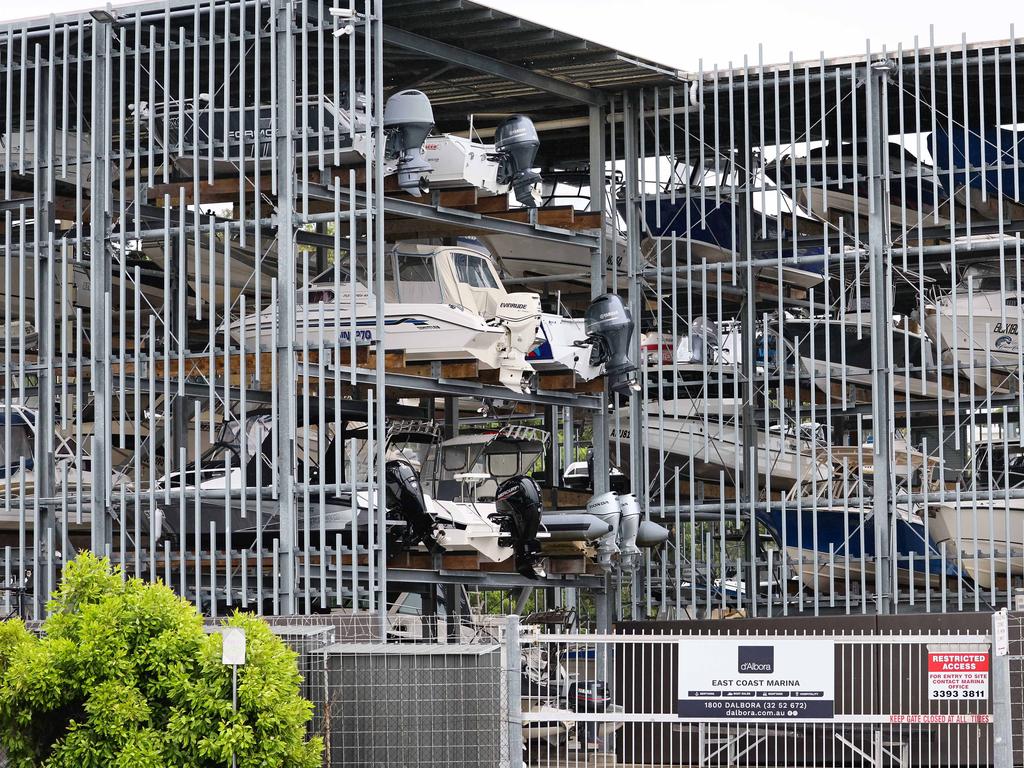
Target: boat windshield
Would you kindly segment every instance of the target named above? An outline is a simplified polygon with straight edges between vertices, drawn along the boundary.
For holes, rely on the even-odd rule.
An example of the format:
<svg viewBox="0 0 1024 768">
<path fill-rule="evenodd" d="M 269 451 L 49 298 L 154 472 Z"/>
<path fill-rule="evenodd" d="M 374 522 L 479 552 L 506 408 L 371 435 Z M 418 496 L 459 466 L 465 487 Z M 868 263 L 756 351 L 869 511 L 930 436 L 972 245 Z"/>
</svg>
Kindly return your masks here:
<svg viewBox="0 0 1024 768">
<path fill-rule="evenodd" d="M 398 282 L 398 297 L 402 302 L 425 303 L 439 303 L 443 301 L 442 291 L 437 279 L 433 254 L 425 254 L 397 252 L 395 258 Z M 394 280 L 394 271 L 385 273 L 385 279 L 390 282 Z M 387 259 L 389 266 L 391 261 Z"/>
<path fill-rule="evenodd" d="M 9 446 L 3 433 L 4 427 L 0 424 L 0 466 L 9 467 L 18 465 L 22 459 L 29 463 L 33 456 L 33 438 L 26 424 L 11 425 Z"/>
<path fill-rule="evenodd" d="M 458 280 L 463 283 L 475 288 L 497 289 L 499 287 L 488 259 L 480 255 L 458 252 L 453 255 Z"/>
</svg>

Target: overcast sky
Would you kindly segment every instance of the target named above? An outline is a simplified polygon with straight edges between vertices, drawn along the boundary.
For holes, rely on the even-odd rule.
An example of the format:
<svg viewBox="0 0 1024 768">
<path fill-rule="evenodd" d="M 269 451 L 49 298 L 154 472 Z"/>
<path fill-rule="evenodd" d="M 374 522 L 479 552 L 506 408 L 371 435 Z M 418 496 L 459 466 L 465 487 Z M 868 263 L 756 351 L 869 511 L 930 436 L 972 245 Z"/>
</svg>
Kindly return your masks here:
<svg viewBox="0 0 1024 768">
<path fill-rule="evenodd" d="M 1024 36 L 1024 4 L 1018 0 L 982 0 L 976 4 L 962 0 L 735 0 L 695 2 L 691 0 L 479 0 L 490 6 L 678 68 L 693 72 L 702 58 L 706 67 L 740 65 L 745 54 L 756 63 L 759 43 L 764 45 L 765 63 L 786 62 L 791 51 L 797 61 L 816 58 L 823 49 L 828 58 L 865 53 L 865 40 L 870 38 L 875 51 L 902 43 L 909 47 L 917 34 L 922 45 L 927 45 L 930 25 L 934 25 L 937 44 L 959 43 L 964 32 L 971 43 L 1009 38 L 1011 22 L 1018 36 Z M 39 0 L 31 3 L 0 0 L 0 20 L 100 7 L 106 4 L 97 0 Z"/>
</svg>

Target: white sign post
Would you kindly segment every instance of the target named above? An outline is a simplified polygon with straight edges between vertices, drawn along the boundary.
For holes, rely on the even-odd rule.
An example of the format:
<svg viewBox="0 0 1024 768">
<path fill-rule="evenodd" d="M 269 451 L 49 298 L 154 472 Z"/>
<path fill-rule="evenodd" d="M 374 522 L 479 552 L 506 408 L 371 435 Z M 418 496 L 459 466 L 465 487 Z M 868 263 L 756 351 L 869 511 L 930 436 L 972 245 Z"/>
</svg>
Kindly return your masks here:
<svg viewBox="0 0 1024 768">
<path fill-rule="evenodd" d="M 830 639 L 814 637 L 702 637 L 686 637 L 679 641 L 678 683 L 678 713 L 681 719 L 693 721 L 766 720 L 794 720 L 799 719 L 830 720 L 834 717 L 835 661 L 835 645 Z"/>
<path fill-rule="evenodd" d="M 236 627 L 230 627 L 224 626 L 221 631 L 222 637 L 222 664 L 232 666 L 232 698 L 233 712 L 237 712 L 237 673 L 238 667 L 246 663 L 246 638 L 244 629 Z M 232 768 L 236 766 L 235 754 L 232 754 Z"/>
</svg>

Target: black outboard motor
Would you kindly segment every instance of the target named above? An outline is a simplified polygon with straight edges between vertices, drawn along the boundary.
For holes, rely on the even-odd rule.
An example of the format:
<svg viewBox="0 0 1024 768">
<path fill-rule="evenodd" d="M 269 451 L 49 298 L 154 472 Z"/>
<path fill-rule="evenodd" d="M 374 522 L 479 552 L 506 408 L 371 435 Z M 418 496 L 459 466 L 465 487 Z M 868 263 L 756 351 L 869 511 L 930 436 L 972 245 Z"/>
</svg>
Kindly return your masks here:
<svg viewBox="0 0 1024 768">
<path fill-rule="evenodd" d="M 540 545 L 536 537 L 540 527 L 543 508 L 539 489 L 535 481 L 525 476 L 516 476 L 505 481 L 498 487 L 495 497 L 496 512 L 491 516 L 492 520 L 500 525 L 503 532 L 507 535 L 507 540 L 499 540 L 503 546 L 512 546 L 515 551 L 517 571 L 522 575 L 532 578 L 544 577 L 543 571 L 537 567 L 540 557 Z"/>
<path fill-rule="evenodd" d="M 432 169 L 423 156 L 423 144 L 434 125 L 432 107 L 427 96 L 419 90 L 405 90 L 392 95 L 386 102 L 384 112 L 384 129 L 388 132 L 385 149 L 386 156 L 398 159 L 397 175 L 399 185 L 404 191 L 416 196 L 429 191 L 428 175 Z"/>
<path fill-rule="evenodd" d="M 533 122 L 527 117 L 520 114 L 506 118 L 495 129 L 495 147 L 497 158 L 500 163 L 497 176 L 497 183 L 511 185 L 519 203 L 528 207 L 537 207 L 540 202 L 539 187 L 542 180 L 540 174 L 532 170 L 540 144 L 539 138 Z"/>
<path fill-rule="evenodd" d="M 634 324 L 630 313 L 621 298 L 614 294 L 606 294 L 595 299 L 585 313 L 585 329 L 587 340 L 592 346 L 590 364 L 595 365 L 604 364 L 611 390 L 627 396 L 640 389 L 636 378 L 637 365 L 630 359 L 630 344 L 634 329 Z"/>
<path fill-rule="evenodd" d="M 418 543 L 422 543 L 429 549 L 433 549 L 435 544 L 433 535 L 434 521 L 428 511 L 418 476 L 413 466 L 405 459 L 395 459 L 387 462 L 385 468 L 386 512 L 400 515 L 407 525 L 407 530 L 400 543 L 406 546 L 414 546 Z"/>
<path fill-rule="evenodd" d="M 605 682 L 598 680 L 590 680 L 571 683 L 567 691 L 568 704 L 572 711 L 590 713 L 604 713 L 611 701 Z"/>
</svg>

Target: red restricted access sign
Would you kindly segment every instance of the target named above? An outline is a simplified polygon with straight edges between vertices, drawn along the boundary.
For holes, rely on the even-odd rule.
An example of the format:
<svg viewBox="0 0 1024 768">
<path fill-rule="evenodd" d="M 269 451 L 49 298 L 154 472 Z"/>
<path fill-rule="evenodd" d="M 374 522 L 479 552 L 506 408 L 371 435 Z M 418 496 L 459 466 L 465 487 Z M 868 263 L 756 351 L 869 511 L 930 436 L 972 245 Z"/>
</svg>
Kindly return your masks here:
<svg viewBox="0 0 1024 768">
<path fill-rule="evenodd" d="M 989 652 L 928 652 L 928 686 L 929 700 L 979 700 L 988 698 L 989 676 Z"/>
</svg>

